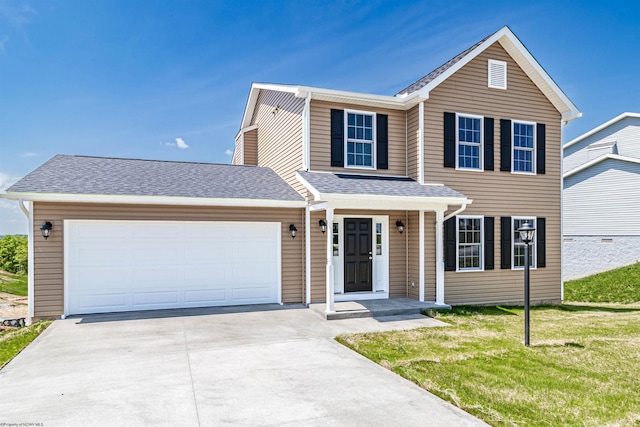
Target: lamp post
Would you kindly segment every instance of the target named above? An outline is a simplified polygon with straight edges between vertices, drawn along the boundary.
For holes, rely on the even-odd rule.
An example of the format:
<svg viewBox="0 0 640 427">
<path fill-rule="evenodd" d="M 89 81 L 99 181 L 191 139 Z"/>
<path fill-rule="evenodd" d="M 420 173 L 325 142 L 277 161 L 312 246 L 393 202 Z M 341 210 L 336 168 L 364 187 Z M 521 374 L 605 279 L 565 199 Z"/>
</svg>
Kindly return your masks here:
<svg viewBox="0 0 640 427">
<path fill-rule="evenodd" d="M 527 222 L 522 225 L 518 230 L 520 237 L 524 244 L 524 257 L 525 261 L 524 266 L 524 300 L 525 322 L 525 346 L 529 346 L 530 342 L 530 318 L 529 314 L 530 308 L 530 265 L 530 243 L 533 241 L 535 229 L 531 224 Z"/>
</svg>

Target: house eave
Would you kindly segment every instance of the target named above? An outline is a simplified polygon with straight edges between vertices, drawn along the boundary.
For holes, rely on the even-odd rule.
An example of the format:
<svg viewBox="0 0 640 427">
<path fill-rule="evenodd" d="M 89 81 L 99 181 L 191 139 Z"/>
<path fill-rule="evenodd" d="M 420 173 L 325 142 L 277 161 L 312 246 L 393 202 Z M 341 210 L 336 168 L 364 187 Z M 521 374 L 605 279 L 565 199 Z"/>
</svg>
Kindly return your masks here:
<svg viewBox="0 0 640 427">
<path fill-rule="evenodd" d="M 563 149 L 569 148 L 571 146 L 597 133 L 618 122 L 626 118 L 640 118 L 640 113 L 625 112 L 591 130 L 564 144 Z"/>
<path fill-rule="evenodd" d="M 627 162 L 631 163 L 640 164 L 640 159 L 638 158 L 624 156 L 613 154 L 607 154 L 596 158 L 577 167 L 563 174 L 563 179 L 566 178 L 600 163 L 605 160 L 615 160 Z"/>
<path fill-rule="evenodd" d="M 61 193 L 40 193 L 18 192 L 9 192 L 5 194 L 0 194 L 0 198 L 12 200 L 21 200 L 36 202 L 84 203 L 129 204 L 156 205 L 191 206 L 245 207 L 286 208 L 306 208 L 306 201 L 263 199 L 237 198 L 180 197 L 166 196 L 122 195 L 65 194 Z"/>
</svg>

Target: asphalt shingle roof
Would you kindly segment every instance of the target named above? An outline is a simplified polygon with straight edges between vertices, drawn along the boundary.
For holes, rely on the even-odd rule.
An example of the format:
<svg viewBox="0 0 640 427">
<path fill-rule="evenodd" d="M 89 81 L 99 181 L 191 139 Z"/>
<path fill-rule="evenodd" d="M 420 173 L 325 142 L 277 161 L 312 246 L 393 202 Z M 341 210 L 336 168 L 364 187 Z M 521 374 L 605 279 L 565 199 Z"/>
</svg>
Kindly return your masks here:
<svg viewBox="0 0 640 427">
<path fill-rule="evenodd" d="M 353 175 L 334 173 L 297 171 L 297 173 L 320 193 L 357 194 L 414 197 L 451 197 L 466 198 L 463 194 L 443 185 L 429 184 L 423 185 L 408 177 L 394 177 Z"/>
<path fill-rule="evenodd" d="M 395 95 L 410 94 L 422 88 L 442 74 L 462 59 L 491 36 L 489 35 L 472 46 L 454 57 L 428 74 L 402 90 Z"/>
<path fill-rule="evenodd" d="M 7 192 L 51 193 L 70 194 L 156 196 L 207 198 L 261 199 L 271 200 L 304 201 L 302 197 L 270 168 L 263 167 L 200 163 L 78 156 L 57 155 L 10 187 Z"/>
</svg>

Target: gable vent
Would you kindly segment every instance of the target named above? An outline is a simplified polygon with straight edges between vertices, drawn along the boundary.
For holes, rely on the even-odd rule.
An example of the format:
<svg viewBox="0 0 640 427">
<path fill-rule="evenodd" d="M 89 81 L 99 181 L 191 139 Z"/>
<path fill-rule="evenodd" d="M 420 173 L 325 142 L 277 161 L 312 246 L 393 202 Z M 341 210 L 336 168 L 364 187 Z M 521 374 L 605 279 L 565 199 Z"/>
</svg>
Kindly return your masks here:
<svg viewBox="0 0 640 427">
<path fill-rule="evenodd" d="M 503 61 L 493 60 L 489 59 L 488 62 L 488 87 L 491 88 L 503 89 L 507 89 L 507 63 Z"/>
</svg>

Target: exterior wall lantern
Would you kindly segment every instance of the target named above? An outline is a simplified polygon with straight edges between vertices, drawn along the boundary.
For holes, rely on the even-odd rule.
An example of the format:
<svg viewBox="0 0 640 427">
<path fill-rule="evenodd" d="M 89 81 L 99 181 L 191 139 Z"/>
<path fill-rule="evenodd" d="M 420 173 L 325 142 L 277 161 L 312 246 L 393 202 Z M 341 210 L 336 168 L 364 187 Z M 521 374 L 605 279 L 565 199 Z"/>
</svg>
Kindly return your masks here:
<svg viewBox="0 0 640 427">
<path fill-rule="evenodd" d="M 291 232 L 291 237 L 294 238 L 296 237 L 297 229 L 294 224 L 290 224 L 289 226 L 290 234 Z"/>
<path fill-rule="evenodd" d="M 319 221 L 319 225 L 322 233 L 325 234 L 327 228 L 327 224 L 326 224 L 325 220 L 321 219 Z"/>
<path fill-rule="evenodd" d="M 401 235 L 404 231 L 404 227 L 405 227 L 402 221 L 398 220 L 396 222 L 396 226 L 398 229 L 398 231 Z"/>
<path fill-rule="evenodd" d="M 530 286 L 530 244 L 533 240 L 535 232 L 535 228 L 528 222 L 522 225 L 518 230 L 520 237 L 524 244 L 524 257 L 525 261 L 524 270 L 524 300 L 525 322 L 525 346 L 529 347 L 530 343 Z"/>
<path fill-rule="evenodd" d="M 50 233 L 52 229 L 52 223 L 48 221 L 46 221 L 40 228 L 40 229 L 45 240 L 47 240 L 50 235 Z"/>
</svg>

